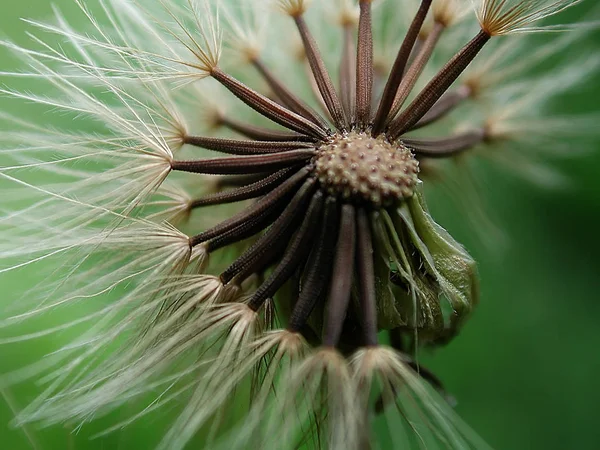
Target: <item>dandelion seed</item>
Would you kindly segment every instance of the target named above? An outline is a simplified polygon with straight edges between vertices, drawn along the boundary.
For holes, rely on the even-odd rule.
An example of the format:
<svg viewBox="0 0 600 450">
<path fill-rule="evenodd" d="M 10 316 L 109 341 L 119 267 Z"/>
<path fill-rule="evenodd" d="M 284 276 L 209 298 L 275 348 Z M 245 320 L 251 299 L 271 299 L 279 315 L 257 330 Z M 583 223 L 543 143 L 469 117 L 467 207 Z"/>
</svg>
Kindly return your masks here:
<svg viewBox="0 0 600 450">
<path fill-rule="evenodd" d="M 184 403 L 158 448 L 182 449 L 202 430 L 206 448 L 378 448 L 382 443 L 373 430 L 376 421 L 387 421 L 390 440 L 399 448 L 487 448 L 450 410 L 440 379 L 417 362 L 419 348 L 444 346 L 460 332 L 480 298 L 475 260 L 429 215 L 421 186 L 434 178 L 436 162 L 505 147 L 514 154 L 525 145 L 544 151 L 574 129 L 571 117 L 542 118 L 537 104 L 557 91 L 556 83 L 569 86 L 598 71 L 598 58 L 535 83 L 543 94 L 528 93 L 531 81 L 514 78 L 528 66 L 514 56 L 523 49 L 534 62 L 545 58 L 551 49 L 533 50 L 495 41 L 505 35 L 544 31 L 540 21 L 581 2 L 577 0 L 476 1 L 474 11 L 459 0 L 407 2 L 340 1 L 325 6 L 298 0 L 278 0 L 275 6 L 245 0 L 235 8 L 210 0 L 101 1 L 98 17 L 75 0 L 90 27 L 77 32 L 58 11 L 56 25 L 29 21 L 42 36 L 31 35 L 38 50 L 2 43 L 26 62 L 29 72 L 3 73 L 7 77 L 42 80 L 47 84 L 42 94 L 5 87 L 4 94 L 72 115 L 67 130 L 5 115 L 1 118 L 17 131 L 3 135 L 6 164 L 0 171 L 0 180 L 14 189 L 2 209 L 1 275 L 49 263 L 45 281 L 22 292 L 18 310 L 0 322 L 0 329 L 84 302 L 93 312 L 44 331 L 0 339 L 0 346 L 35 339 L 89 323 L 80 336 L 44 359 L 0 377 L 0 386 L 36 377 L 46 388 L 15 420 L 19 424 L 73 422 L 79 425 L 152 394 L 154 399 L 137 413 L 106 431 L 118 429 L 169 403 Z M 251 400 L 245 418 L 236 418 L 229 407 L 243 386 L 249 386 Z M 448 46 L 475 23 L 478 29 L 427 79 Z M 434 130 L 467 106 L 473 109 L 454 132 L 442 135 Z M 302 61 L 284 59 L 293 33 L 302 44 Z M 381 53 L 382 17 L 394 23 L 392 41 Z M 223 39 L 247 70 L 228 70 Z M 415 13 L 402 34 L 394 21 L 407 10 Z M 254 89 L 244 82 L 250 70 L 263 82 Z M 309 70 L 303 86 L 291 83 L 295 72 Z M 475 102 L 492 102 L 484 119 Z M 65 45 L 47 44 L 47 33 L 57 35 Z M 557 49 L 568 47 L 571 37 L 560 37 Z M 501 47 L 496 53 L 478 56 L 494 44 Z M 116 290 L 124 292 L 108 303 L 103 298 Z M 204 83 L 219 94 L 206 95 Z"/>
</svg>

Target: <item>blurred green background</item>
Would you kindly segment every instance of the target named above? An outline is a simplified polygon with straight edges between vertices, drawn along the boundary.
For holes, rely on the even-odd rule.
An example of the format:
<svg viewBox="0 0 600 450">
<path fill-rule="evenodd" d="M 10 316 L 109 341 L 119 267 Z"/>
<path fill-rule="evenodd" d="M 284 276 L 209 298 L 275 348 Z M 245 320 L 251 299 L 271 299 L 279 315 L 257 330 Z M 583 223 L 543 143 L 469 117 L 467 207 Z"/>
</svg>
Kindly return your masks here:
<svg viewBox="0 0 600 450">
<path fill-rule="evenodd" d="M 588 155 L 561 162 L 559 168 L 572 182 L 567 189 L 550 191 L 538 188 L 491 167 L 483 168 L 480 174 L 489 190 L 482 193 L 493 221 L 508 237 L 506 244 L 490 250 L 465 226 L 465 221 L 443 201 L 432 198 L 429 202 L 436 217 L 458 240 L 466 245 L 479 263 L 482 285 L 481 304 L 462 334 L 446 349 L 424 357 L 458 400 L 457 412 L 495 449 L 600 449 L 600 427 L 597 422 L 600 397 L 600 274 L 600 237 L 600 149 L 591 147 Z M 0 400 L 0 448 L 10 450 L 32 448 L 27 432 L 37 449 L 150 449 L 174 412 L 166 411 L 107 437 L 91 440 L 90 436 L 112 424 L 120 413 L 85 426 L 80 432 L 60 427 L 22 430 L 10 428 L 11 407 L 18 409 L 34 397 L 39 388 L 30 384 L 2 392 L 5 398 Z M 21 17 L 44 18 L 50 14 L 52 5 L 46 0 L 3 1 L 0 16 L 0 33 L 19 43 L 27 42 Z M 0 372 L 17 368 L 52 346 L 39 340 L 20 347 L 0 346 Z M 573 111 L 594 111 L 600 98 L 600 79 L 591 79 L 586 89 L 571 93 L 560 106 Z M 12 286 L 28 282 L 17 274 L 0 291 L 5 301 Z M 15 66 L 6 51 L 0 48 L 0 70 L 7 70 Z M 596 33 L 586 48 L 600 52 L 600 36 Z M 66 12 L 74 6 L 71 0 L 54 1 Z M 0 109 L 12 108 L 14 104 L 0 97 Z"/>
</svg>

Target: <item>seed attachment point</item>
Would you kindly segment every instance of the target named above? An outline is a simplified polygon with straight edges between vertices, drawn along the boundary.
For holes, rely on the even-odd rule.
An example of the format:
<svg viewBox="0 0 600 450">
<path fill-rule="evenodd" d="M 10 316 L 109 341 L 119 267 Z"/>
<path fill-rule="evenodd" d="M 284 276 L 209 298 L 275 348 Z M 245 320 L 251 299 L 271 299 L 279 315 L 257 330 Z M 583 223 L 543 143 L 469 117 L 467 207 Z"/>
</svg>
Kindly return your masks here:
<svg viewBox="0 0 600 450">
<path fill-rule="evenodd" d="M 315 163 L 315 171 L 321 185 L 329 194 L 361 202 L 366 202 L 377 205 L 390 205 L 412 196 L 418 180 L 418 163 L 409 149 L 401 144 L 392 144 L 382 136 L 375 138 L 366 133 L 350 132 L 352 133 L 335 135 L 330 141 L 319 148 Z"/>
</svg>

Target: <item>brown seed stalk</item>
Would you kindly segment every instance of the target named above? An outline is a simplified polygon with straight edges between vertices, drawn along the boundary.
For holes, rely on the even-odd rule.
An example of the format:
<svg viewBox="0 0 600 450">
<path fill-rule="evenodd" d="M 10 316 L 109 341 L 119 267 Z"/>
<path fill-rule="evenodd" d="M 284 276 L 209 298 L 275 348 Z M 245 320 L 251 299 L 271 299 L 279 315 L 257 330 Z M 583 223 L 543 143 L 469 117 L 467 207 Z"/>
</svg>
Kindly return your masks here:
<svg viewBox="0 0 600 450">
<path fill-rule="evenodd" d="M 261 94 L 253 90 L 217 67 L 211 71 L 211 76 L 219 82 L 243 102 L 264 116 L 277 123 L 291 130 L 317 138 L 322 139 L 327 136 L 327 131 L 309 120 L 299 115 L 280 105 Z"/>
<path fill-rule="evenodd" d="M 299 169 L 294 167 L 280 170 L 272 174 L 266 176 L 250 184 L 233 189 L 228 191 L 211 194 L 195 200 L 190 203 L 190 209 L 215 205 L 237 202 L 258 197 L 267 193 L 280 184 L 294 172 Z"/>
<path fill-rule="evenodd" d="M 486 131 L 482 129 L 462 133 L 449 137 L 433 139 L 401 139 L 404 144 L 415 151 L 418 156 L 424 156 L 430 158 L 447 158 L 458 154 L 472 148 L 478 144 L 482 143 L 486 137 Z"/>
<path fill-rule="evenodd" d="M 445 28 L 443 24 L 436 22 L 433 28 L 421 47 L 404 75 L 398 90 L 388 117 L 388 121 L 391 121 L 398 113 L 413 89 L 425 67 L 429 61 L 438 42 Z"/>
<path fill-rule="evenodd" d="M 340 92 L 342 104 L 347 117 L 352 124 L 355 119 L 356 95 L 356 68 L 357 64 L 356 59 L 356 48 L 354 40 L 354 29 L 352 23 L 346 23 L 343 27 L 343 40 L 342 57 L 339 70 L 340 76 Z"/>
<path fill-rule="evenodd" d="M 213 227 L 191 238 L 191 245 L 194 246 L 237 228 L 259 217 L 267 214 L 287 196 L 297 188 L 298 184 L 308 176 L 311 170 L 309 167 L 304 167 L 276 188 L 271 191 L 250 207 L 246 209 Z"/>
<path fill-rule="evenodd" d="M 306 118 L 324 129 L 328 129 L 328 124 L 321 116 L 283 84 L 260 59 L 254 59 L 252 62 L 255 67 L 263 77 L 278 99 L 287 107 L 292 111 Z"/>
<path fill-rule="evenodd" d="M 477 55 L 489 40 L 491 36 L 482 30 L 455 55 L 440 71 L 417 96 L 413 101 L 392 123 L 388 131 L 388 135 L 390 139 L 394 140 L 413 127 L 431 108 L 440 98 L 467 67 Z"/>
<path fill-rule="evenodd" d="M 172 170 L 205 174 L 244 174 L 261 172 L 278 169 L 294 165 L 302 161 L 306 161 L 315 155 L 315 150 L 294 150 L 276 153 L 218 158 L 214 158 L 199 160 L 193 160 L 173 161 L 171 164 Z"/>
<path fill-rule="evenodd" d="M 297 192 L 281 214 L 265 234 L 264 234 L 226 269 L 220 277 L 225 284 L 232 280 L 234 276 L 245 270 L 247 275 L 256 272 L 256 263 L 261 261 L 262 257 L 270 252 L 275 246 L 279 245 L 286 240 L 293 231 L 298 222 L 303 219 L 302 214 L 303 210 L 315 189 L 315 184 L 314 179 L 309 179 L 304 184 Z"/>
<path fill-rule="evenodd" d="M 317 45 L 302 15 L 296 15 L 294 19 L 303 43 L 307 59 L 312 71 L 320 93 L 335 124 L 338 129 L 347 129 L 349 125 L 342 106 Z"/>
<path fill-rule="evenodd" d="M 328 299 L 323 338 L 323 345 L 327 347 L 334 347 L 338 345 L 350 300 L 353 275 L 353 270 L 349 269 L 353 264 L 355 256 L 356 226 L 354 205 L 348 204 L 343 204 L 342 209 L 336 251 L 332 274 Z"/>
<path fill-rule="evenodd" d="M 261 127 L 239 121 L 230 117 L 221 116 L 218 120 L 218 125 L 226 127 L 250 139 L 261 141 L 304 141 L 308 142 L 313 141 L 315 139 L 304 135 L 292 132 L 275 130 Z"/>
<path fill-rule="evenodd" d="M 357 59 L 356 80 L 356 118 L 358 126 L 364 129 L 368 126 L 371 118 L 371 109 L 373 85 L 373 44 L 372 27 L 371 4 L 371 0 L 360 0 L 360 12 L 358 34 Z"/>
<path fill-rule="evenodd" d="M 314 145 L 310 143 L 297 141 L 267 141 L 245 140 L 238 140 L 199 136 L 185 136 L 183 142 L 190 145 L 224 153 L 234 155 L 252 155 L 281 152 L 305 148 L 314 148 Z"/>
<path fill-rule="evenodd" d="M 387 119 L 398 89 L 403 77 L 404 71 L 424 21 L 431 6 L 432 0 L 422 0 L 419 8 L 411 24 L 397 55 L 383 93 L 381 101 L 375 117 L 372 132 L 373 136 L 376 136 L 382 132 L 387 121 Z"/>
<path fill-rule="evenodd" d="M 324 201 L 322 192 L 317 191 L 313 197 L 300 227 L 288 246 L 282 259 L 269 277 L 257 290 L 251 298 L 248 304 L 250 308 L 256 311 L 260 308 L 266 299 L 272 297 L 277 291 L 293 274 L 297 268 L 308 256 L 311 247 L 308 244 L 314 232 L 320 224 Z"/>
<path fill-rule="evenodd" d="M 446 92 L 434 105 L 410 130 L 411 131 L 424 127 L 441 119 L 451 112 L 472 95 L 472 89 L 466 85 L 458 88 L 452 91 Z"/>
<path fill-rule="evenodd" d="M 338 201 L 333 197 L 328 197 L 326 201 L 323 223 L 313 247 L 302 282 L 302 289 L 289 319 L 288 330 L 296 332 L 304 329 L 309 317 L 318 301 L 324 296 L 331 273 L 331 264 L 333 259 L 335 242 L 338 234 Z"/>
<path fill-rule="evenodd" d="M 362 208 L 357 211 L 357 247 L 356 262 L 360 295 L 361 317 L 364 334 L 364 345 L 369 346 L 374 346 L 378 345 L 377 331 L 377 303 L 375 287 L 373 244 L 369 218 L 367 212 Z"/>
</svg>

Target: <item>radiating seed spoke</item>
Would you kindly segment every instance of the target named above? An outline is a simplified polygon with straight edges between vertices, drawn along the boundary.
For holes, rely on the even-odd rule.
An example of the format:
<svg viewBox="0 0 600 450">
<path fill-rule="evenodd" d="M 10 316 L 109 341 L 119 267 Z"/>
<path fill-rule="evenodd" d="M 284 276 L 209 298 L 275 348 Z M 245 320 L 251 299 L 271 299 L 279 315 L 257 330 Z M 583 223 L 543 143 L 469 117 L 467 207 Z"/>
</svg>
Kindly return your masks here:
<svg viewBox="0 0 600 450">
<path fill-rule="evenodd" d="M 454 156 L 475 146 L 483 142 L 486 136 L 485 129 L 471 131 L 444 138 L 432 139 L 403 139 L 402 142 L 407 146 L 414 150 L 417 155 L 432 158 L 444 158 Z"/>
<path fill-rule="evenodd" d="M 294 94 L 287 88 L 283 82 L 276 77 L 260 59 L 257 59 L 252 62 L 256 68 L 263 77 L 273 92 L 282 103 L 285 106 L 294 112 L 304 117 L 324 129 L 328 129 L 328 124 L 321 116 L 302 100 Z"/>
<path fill-rule="evenodd" d="M 268 254 L 284 243 L 287 237 L 293 232 L 295 225 L 303 219 L 302 214 L 311 196 L 316 188 L 314 179 L 309 179 L 297 192 L 281 214 L 267 231 L 248 249 L 239 257 L 222 273 L 220 277 L 223 282 L 227 283 L 240 273 L 246 271 L 246 276 L 259 270 L 255 265 L 260 262 L 263 256 Z"/>
<path fill-rule="evenodd" d="M 303 329 L 318 300 L 322 298 L 331 276 L 331 265 L 333 260 L 336 238 L 338 234 L 339 219 L 338 202 L 332 197 L 328 197 L 326 201 L 323 223 L 318 236 L 312 247 L 312 251 L 302 281 L 302 288 L 297 302 L 294 306 L 289 322 L 288 328 L 292 331 L 299 331 Z"/>
<path fill-rule="evenodd" d="M 392 123 L 388 131 L 388 135 L 393 141 L 413 127 L 433 106 L 467 67 L 490 39 L 490 35 L 482 30 L 455 55 L 438 73 L 417 96 L 413 101 Z"/>
<path fill-rule="evenodd" d="M 351 23 L 343 25 L 343 42 L 342 57 L 340 62 L 339 73 L 340 94 L 343 108 L 349 121 L 353 123 L 355 119 L 356 95 L 356 50 L 354 33 L 354 29 Z"/>
<path fill-rule="evenodd" d="M 406 66 L 418 36 L 433 0 L 422 0 L 419 8 L 402 43 L 385 86 L 381 101 L 375 117 L 372 132 L 374 137 L 382 132 L 387 121 L 389 113 L 396 95 L 399 86 L 402 80 Z"/>
<path fill-rule="evenodd" d="M 361 308 L 360 313 L 364 334 L 364 345 L 369 346 L 375 346 L 378 344 L 377 331 L 377 315 L 374 268 L 372 235 L 368 215 L 366 211 L 362 208 L 357 211 L 357 269 Z"/>
<path fill-rule="evenodd" d="M 317 45 L 303 17 L 300 15 L 294 17 L 294 19 L 304 45 L 307 59 L 311 68 L 320 93 L 335 124 L 338 129 L 347 129 L 349 125 L 342 106 Z"/>
<path fill-rule="evenodd" d="M 327 305 L 327 309 L 324 328 L 323 345 L 329 347 L 334 347 L 338 344 L 342 331 L 350 299 L 353 275 L 353 268 L 355 256 L 356 226 L 354 205 L 344 204 L 342 209 L 334 263 Z"/>
<path fill-rule="evenodd" d="M 467 99 L 473 94 L 470 87 L 466 86 L 462 86 L 452 91 L 446 92 L 434 105 L 409 131 L 416 130 L 431 124 L 443 118 L 464 102 Z"/>
<path fill-rule="evenodd" d="M 244 186 L 228 191 L 211 194 L 193 201 L 189 204 L 191 209 L 213 205 L 232 203 L 254 198 L 267 193 L 280 184 L 295 171 L 299 170 L 299 167 L 295 168 L 288 168 L 280 170 L 248 185 Z"/>
<path fill-rule="evenodd" d="M 373 84 L 373 40 L 372 31 L 371 0 L 360 0 L 360 12 L 358 36 L 356 82 L 356 119 L 360 127 L 364 129 L 368 126 L 371 118 L 371 108 Z"/>
<path fill-rule="evenodd" d="M 250 155 L 272 153 L 282 152 L 305 148 L 314 148 L 314 144 L 308 142 L 290 141 L 268 141 L 246 140 L 240 140 L 198 136 L 186 136 L 183 140 L 185 144 L 233 155 Z"/>
<path fill-rule="evenodd" d="M 259 309 L 267 298 L 272 297 L 283 284 L 289 279 L 300 264 L 308 257 L 311 247 L 309 243 L 313 233 L 321 223 L 321 216 L 324 201 L 322 192 L 318 191 L 313 197 L 307 211 L 302 224 L 288 246 L 282 259 L 273 272 L 268 278 L 257 290 L 253 295 L 248 304 L 255 311 Z"/>
<path fill-rule="evenodd" d="M 211 73 L 212 77 L 218 81 L 243 102 L 261 114 L 273 121 L 291 130 L 317 138 L 322 139 L 327 136 L 327 131 L 305 118 L 297 114 L 269 99 L 263 95 L 253 90 L 236 79 L 227 74 L 217 67 Z"/>
<path fill-rule="evenodd" d="M 260 155 L 241 156 L 226 158 L 216 158 L 200 160 L 195 160 L 173 161 L 171 164 L 172 169 L 176 171 L 180 171 L 205 174 L 244 174 L 260 172 L 277 169 L 294 165 L 302 161 L 306 161 L 315 155 L 315 150 L 293 150 L 284 152 Z"/>
<path fill-rule="evenodd" d="M 445 27 L 442 23 L 435 23 L 433 28 L 420 48 L 405 74 L 399 87 L 390 112 L 388 118 L 388 122 L 392 120 L 398 113 L 413 89 L 425 67 L 429 61 Z"/>
<path fill-rule="evenodd" d="M 191 238 L 191 245 L 193 246 L 209 240 L 243 225 L 247 222 L 253 220 L 266 214 L 276 205 L 296 188 L 309 174 L 311 169 L 309 167 L 305 167 L 292 176 L 276 188 L 263 197 L 253 205 L 212 228 L 201 233 Z"/>
<path fill-rule="evenodd" d="M 219 124 L 228 128 L 248 138 L 260 141 L 297 141 L 314 142 L 315 139 L 305 135 L 293 132 L 273 130 L 249 124 L 227 117 L 221 117 L 219 120 Z"/>
</svg>

